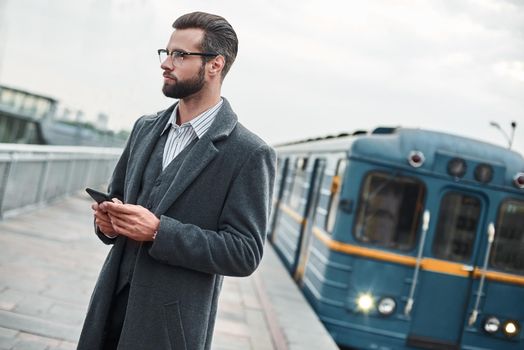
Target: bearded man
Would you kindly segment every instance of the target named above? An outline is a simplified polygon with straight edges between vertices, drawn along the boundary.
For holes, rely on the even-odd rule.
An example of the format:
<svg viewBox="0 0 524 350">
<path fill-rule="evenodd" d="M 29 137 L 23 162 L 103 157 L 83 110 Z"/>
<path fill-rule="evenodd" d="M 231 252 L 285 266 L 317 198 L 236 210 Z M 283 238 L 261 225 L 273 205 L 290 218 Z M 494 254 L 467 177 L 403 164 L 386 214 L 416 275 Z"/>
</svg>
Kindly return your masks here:
<svg viewBox="0 0 524 350">
<path fill-rule="evenodd" d="M 136 122 L 110 182 L 109 193 L 113 201 L 93 205 L 97 235 L 103 243 L 113 245 L 103 266 L 93 293 L 78 346 L 79 350 L 94 349 L 119 349 L 123 350 L 154 349 L 210 349 L 219 293 L 224 276 L 248 276 L 256 269 L 262 257 L 275 173 L 275 153 L 267 144 L 239 123 L 228 101 L 220 95 L 222 83 L 237 55 L 238 39 L 231 25 L 222 17 L 200 12 L 182 15 L 173 24 L 174 29 L 166 48 L 158 50 L 163 72 L 163 94 L 179 101 L 166 110 L 139 118 Z"/>
</svg>

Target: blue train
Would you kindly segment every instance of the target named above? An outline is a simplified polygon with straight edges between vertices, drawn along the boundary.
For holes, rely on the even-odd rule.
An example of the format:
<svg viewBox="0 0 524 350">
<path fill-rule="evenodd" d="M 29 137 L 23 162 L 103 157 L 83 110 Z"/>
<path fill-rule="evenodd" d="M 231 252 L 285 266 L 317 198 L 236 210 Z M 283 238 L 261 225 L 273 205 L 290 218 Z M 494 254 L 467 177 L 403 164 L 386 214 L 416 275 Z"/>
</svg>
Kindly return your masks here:
<svg viewBox="0 0 524 350">
<path fill-rule="evenodd" d="M 464 349 L 473 350 L 524 349 L 524 171 L 524 159 L 518 153 L 490 144 L 444 133 L 404 128 L 378 128 L 371 132 L 278 145 L 278 169 L 269 239 L 319 317 L 338 344 L 343 347 L 380 350 L 407 349 Z"/>
</svg>

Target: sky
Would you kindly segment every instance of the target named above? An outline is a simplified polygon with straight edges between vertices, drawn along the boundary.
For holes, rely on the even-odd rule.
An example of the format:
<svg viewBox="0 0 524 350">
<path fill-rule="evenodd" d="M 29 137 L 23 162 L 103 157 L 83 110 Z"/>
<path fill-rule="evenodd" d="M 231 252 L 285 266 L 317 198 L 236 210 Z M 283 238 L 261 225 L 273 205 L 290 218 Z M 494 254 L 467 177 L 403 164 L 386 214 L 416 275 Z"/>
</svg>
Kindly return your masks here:
<svg viewBox="0 0 524 350">
<path fill-rule="evenodd" d="M 524 155 L 524 1 L 516 0 L 340 0 L 290 0 L 194 0 L 190 1 L 146 0 L 0 0 L 0 83 L 60 99 L 62 108 L 83 110 L 86 120 L 95 120 L 100 111 L 110 116 L 109 126 L 114 129 L 130 129 L 137 117 L 164 109 L 174 102 L 161 94 L 162 77 L 156 50 L 165 47 L 172 30 L 171 25 L 178 16 L 191 11 L 203 11 L 222 15 L 233 25 L 239 38 L 239 54 L 223 85 L 222 94 L 229 100 L 242 123 L 271 144 L 356 130 L 371 130 L 378 126 L 397 126 L 421 128 L 453 133 L 505 146 L 509 144 L 503 132 L 489 124 L 495 121 L 508 136 L 511 122 L 517 122 L 513 148 Z"/>
</svg>

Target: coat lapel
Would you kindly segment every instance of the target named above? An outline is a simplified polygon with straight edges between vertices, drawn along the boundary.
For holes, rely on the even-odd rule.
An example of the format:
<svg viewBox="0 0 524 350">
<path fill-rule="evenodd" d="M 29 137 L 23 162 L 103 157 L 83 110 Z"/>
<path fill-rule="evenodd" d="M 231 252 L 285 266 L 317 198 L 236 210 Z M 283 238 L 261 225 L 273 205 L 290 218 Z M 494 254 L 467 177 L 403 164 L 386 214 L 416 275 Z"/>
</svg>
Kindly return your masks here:
<svg viewBox="0 0 524 350">
<path fill-rule="evenodd" d="M 214 143 L 228 137 L 237 124 L 237 118 L 227 100 L 224 97 L 224 102 L 208 131 L 195 144 L 185 158 L 171 184 L 154 212 L 159 216 L 165 213 L 167 210 L 176 200 L 180 196 L 215 157 L 219 152 Z"/>
<path fill-rule="evenodd" d="M 136 203 L 141 186 L 143 173 L 148 161 L 150 158 L 153 150 L 160 137 L 163 130 L 176 104 L 163 111 L 158 113 L 157 116 L 149 119 L 145 119 L 143 125 L 135 137 L 136 141 L 131 150 L 132 158 L 130 161 L 127 172 L 130 176 L 126 186 L 125 197 L 126 203 Z"/>
</svg>

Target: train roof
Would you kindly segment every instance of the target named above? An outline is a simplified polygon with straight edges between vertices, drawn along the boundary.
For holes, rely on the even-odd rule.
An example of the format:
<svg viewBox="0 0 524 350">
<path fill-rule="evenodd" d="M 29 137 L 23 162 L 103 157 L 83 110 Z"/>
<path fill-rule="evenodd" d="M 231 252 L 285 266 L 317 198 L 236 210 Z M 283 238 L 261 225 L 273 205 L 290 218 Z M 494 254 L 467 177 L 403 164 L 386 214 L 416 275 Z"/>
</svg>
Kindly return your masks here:
<svg viewBox="0 0 524 350">
<path fill-rule="evenodd" d="M 427 166 L 434 164 L 437 154 L 444 154 L 449 156 L 469 159 L 480 163 L 484 162 L 505 167 L 507 176 L 513 176 L 519 172 L 524 172 L 524 159 L 521 154 L 493 144 L 461 136 L 441 132 L 412 128 L 399 128 L 378 128 L 370 133 L 359 132 L 351 134 L 346 134 L 336 137 L 308 140 L 274 146 L 278 152 L 287 153 L 345 152 L 351 157 L 363 158 L 399 164 L 406 164 L 410 151 L 421 151 L 424 155 Z"/>
</svg>

